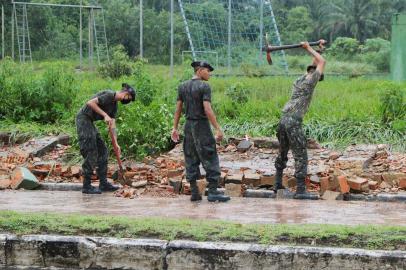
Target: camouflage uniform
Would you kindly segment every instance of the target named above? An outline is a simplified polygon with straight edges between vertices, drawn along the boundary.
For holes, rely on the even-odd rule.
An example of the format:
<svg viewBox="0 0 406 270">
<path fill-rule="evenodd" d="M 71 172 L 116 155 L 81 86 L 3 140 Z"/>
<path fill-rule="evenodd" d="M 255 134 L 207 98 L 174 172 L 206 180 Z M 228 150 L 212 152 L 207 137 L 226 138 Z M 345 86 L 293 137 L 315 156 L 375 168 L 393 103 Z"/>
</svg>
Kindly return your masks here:
<svg viewBox="0 0 406 270">
<path fill-rule="evenodd" d="M 291 149 L 295 162 L 295 176 L 297 180 L 298 186 L 304 186 L 304 180 L 307 174 L 307 167 L 308 159 L 306 146 L 307 142 L 302 126 L 303 118 L 309 107 L 314 90 L 315 87 L 321 76 L 320 72 L 316 70 L 309 75 L 304 75 L 296 80 L 293 86 L 293 93 L 290 101 L 285 106 L 282 112 L 282 116 L 278 126 L 277 133 L 278 140 L 280 144 L 279 150 L 279 154 L 275 162 L 275 167 L 277 172 L 276 179 L 276 185 L 280 188 L 282 185 L 282 172 L 286 167 L 288 150 Z"/>
<path fill-rule="evenodd" d="M 179 87 L 177 100 L 182 101 L 185 105 L 185 109 L 186 123 L 184 129 L 184 137 L 183 146 L 186 168 L 186 177 L 189 182 L 200 179 L 200 174 L 199 165 L 202 164 L 206 172 L 206 178 L 210 185 L 214 185 L 217 187 L 219 178 L 221 174 L 220 171 L 219 160 L 216 148 L 216 142 L 211 130 L 210 124 L 204 111 L 203 102 L 207 101 L 211 102 L 211 90 L 209 84 L 199 79 L 193 79 L 182 83 Z"/>
<path fill-rule="evenodd" d="M 89 106 L 85 105 L 78 113 L 76 117 L 76 123 L 80 152 L 84 159 L 82 166 L 84 178 L 83 187 L 90 186 L 90 178 L 95 168 L 98 176 L 101 182 L 107 181 L 108 150 L 98 131 L 94 125 L 93 121 L 103 120 L 103 117 L 91 109 Z M 115 100 L 115 92 L 110 90 L 106 90 L 98 93 L 91 98 L 98 98 L 98 104 L 101 109 L 108 114 L 111 118 L 115 118 L 117 111 L 117 103 Z"/>
</svg>

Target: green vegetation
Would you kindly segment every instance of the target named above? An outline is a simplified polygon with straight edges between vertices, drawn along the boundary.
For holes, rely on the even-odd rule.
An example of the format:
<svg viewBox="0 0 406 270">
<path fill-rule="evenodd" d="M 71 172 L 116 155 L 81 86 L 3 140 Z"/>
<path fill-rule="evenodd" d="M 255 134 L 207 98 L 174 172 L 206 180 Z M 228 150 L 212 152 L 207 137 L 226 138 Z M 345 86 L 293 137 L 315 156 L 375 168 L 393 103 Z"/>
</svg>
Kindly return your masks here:
<svg viewBox="0 0 406 270">
<path fill-rule="evenodd" d="M 0 130 L 24 133 L 28 133 L 32 136 L 62 132 L 66 132 L 72 135 L 76 147 L 75 115 L 80 108 L 95 92 L 108 88 L 119 90 L 123 81 L 137 88 L 137 100 L 134 104 L 119 106 L 118 129 L 118 139 L 126 156 L 138 158 L 170 149 L 170 133 L 178 83 L 192 76 L 192 68 L 177 66 L 174 79 L 168 78 L 168 67 L 145 64 L 144 60 L 128 61 L 132 74 L 116 79 L 104 78 L 97 72 L 90 71 L 73 73 L 74 68 L 72 62 L 41 62 L 32 67 L 13 63 L 6 60 L 0 63 L 0 95 L 2 102 L 0 109 Z M 304 121 L 307 136 L 315 139 L 326 146 L 337 147 L 344 147 L 352 143 L 391 143 L 395 150 L 405 151 L 405 113 L 406 83 L 396 83 L 375 79 L 339 77 L 327 75 L 326 79 L 317 86 L 310 109 Z M 289 98 L 292 84 L 296 77 L 288 76 L 268 77 L 213 77 L 210 83 L 213 90 L 213 107 L 227 136 L 274 136 L 282 107 Z M 97 123 L 102 135 L 109 141 L 104 123 Z"/>
<path fill-rule="evenodd" d="M 184 219 L 138 218 L 99 216 L 68 215 L 36 213 L 20 213 L 9 211 L 0 211 L 0 232 L 5 233 L 12 233 L 20 235 L 27 234 L 49 234 L 72 235 L 101 236 L 124 238 L 144 238 L 149 237 L 167 240 L 180 239 L 189 239 L 199 241 L 215 241 L 248 242 L 268 244 L 310 245 L 323 246 L 351 247 L 373 249 L 402 250 L 406 248 L 406 228 L 401 226 L 387 226 L 361 225 L 355 226 L 316 224 L 311 225 L 267 224 L 240 224 L 231 222 Z"/>
<path fill-rule="evenodd" d="M 362 46 L 368 47 L 368 40 L 378 38 L 385 43 L 390 39 L 391 23 L 391 15 L 406 11 L 406 0 L 396 0 L 273 0 L 272 4 L 283 44 L 295 43 L 301 40 L 317 40 L 324 37 L 331 44 L 341 37 L 353 39 Z M 59 59 L 78 59 L 79 43 L 79 9 L 44 7 L 29 7 L 27 9 L 29 20 L 31 44 L 34 60 Z M 103 6 L 107 33 L 110 47 L 120 45 L 124 46 L 126 53 L 132 57 L 139 55 L 139 1 L 125 0 L 100 0 L 96 2 Z M 170 3 L 166 0 L 151 0 L 143 2 L 144 36 L 144 56 L 153 64 L 169 64 L 170 30 Z M 233 31 L 244 33 L 250 33 L 238 44 L 232 46 L 243 46 L 232 50 L 238 53 L 233 53 L 234 64 L 242 64 L 242 60 L 250 58 L 253 51 L 244 46 L 244 42 L 256 40 L 259 33 L 258 1 L 245 0 L 233 2 L 233 18 L 238 18 L 239 22 L 233 25 Z M 175 57 L 175 63 L 181 63 L 181 51 L 190 50 L 178 4 L 175 1 L 174 31 Z M 195 6 L 193 11 L 195 16 L 203 19 L 207 17 L 214 18 L 227 18 L 227 6 L 224 0 L 209 0 Z M 388 71 L 389 60 L 382 55 L 387 55 L 389 47 L 379 50 L 377 57 L 372 54 L 362 58 L 362 63 L 372 66 L 379 71 Z M 216 33 L 227 33 L 227 23 L 213 26 L 209 23 L 200 25 L 190 25 L 193 37 L 213 32 L 210 27 L 216 27 Z M 11 56 L 11 27 L 6 27 L 5 37 L 6 41 L 6 55 Z M 4 2 L 6 23 L 10 22 L 12 7 L 10 0 Z M 220 44 L 215 44 L 211 50 L 217 51 L 221 55 L 226 55 L 227 48 Z M 65 4 L 73 2 L 66 0 L 36 0 L 41 2 Z M 264 25 L 269 26 L 271 18 L 267 10 L 264 17 Z M 87 35 L 84 34 L 84 55 L 87 55 Z M 83 0 L 84 5 L 95 4 L 90 0 Z M 85 22 L 83 29 L 84 33 L 89 32 Z M 87 21 L 87 13 L 82 18 Z M 297 50 L 287 52 L 297 54 Z M 346 55 L 350 60 L 353 55 Z M 208 39 L 215 38 L 209 34 Z M 255 58 L 258 52 L 255 48 Z M 188 6 L 184 5 L 186 11 Z"/>
</svg>

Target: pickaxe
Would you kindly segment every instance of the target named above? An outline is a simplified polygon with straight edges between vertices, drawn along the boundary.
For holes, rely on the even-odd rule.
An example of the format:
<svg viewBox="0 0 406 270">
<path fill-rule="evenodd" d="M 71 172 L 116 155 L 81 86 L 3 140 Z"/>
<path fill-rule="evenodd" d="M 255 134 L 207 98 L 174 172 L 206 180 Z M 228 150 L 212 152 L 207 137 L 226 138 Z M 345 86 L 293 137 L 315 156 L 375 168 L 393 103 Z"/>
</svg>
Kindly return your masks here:
<svg viewBox="0 0 406 270">
<path fill-rule="evenodd" d="M 267 45 L 262 48 L 262 51 L 266 51 L 267 56 L 267 60 L 270 65 L 272 65 L 272 63 L 271 52 L 276 51 L 288 49 L 298 48 L 302 47 L 302 44 L 283 45 L 279 46 L 271 46 L 269 42 L 268 35 L 267 33 L 265 38 L 266 44 Z M 317 42 L 309 42 L 309 45 L 312 46 L 316 46 L 320 45 L 320 41 L 315 41 Z M 327 43 L 327 42 L 323 44 L 323 45 Z"/>
</svg>

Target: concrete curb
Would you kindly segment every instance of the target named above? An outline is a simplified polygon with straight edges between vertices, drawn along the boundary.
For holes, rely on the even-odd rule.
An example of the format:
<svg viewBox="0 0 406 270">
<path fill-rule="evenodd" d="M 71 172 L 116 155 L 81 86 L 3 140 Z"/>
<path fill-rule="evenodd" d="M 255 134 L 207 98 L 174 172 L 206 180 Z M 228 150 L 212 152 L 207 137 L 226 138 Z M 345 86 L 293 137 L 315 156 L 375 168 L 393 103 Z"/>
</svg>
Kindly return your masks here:
<svg viewBox="0 0 406 270">
<path fill-rule="evenodd" d="M 350 194 L 344 198 L 340 195 L 337 200 L 356 201 L 368 201 L 391 202 L 406 202 L 406 194 L 394 194 L 383 193 L 375 195 Z M 41 184 L 38 190 L 61 191 L 82 191 L 82 183 L 60 183 L 46 182 Z M 277 198 L 276 194 L 270 190 L 261 190 L 247 189 L 244 193 L 244 197 L 251 198 L 269 198 L 273 199 Z M 292 199 L 287 196 L 285 196 L 285 199 Z M 221 191 L 226 191 L 223 188 L 219 189 Z M 291 195 L 293 196 L 293 192 Z M 207 196 L 207 189 L 206 194 Z"/>
<path fill-rule="evenodd" d="M 3 233 L 0 237 L 0 269 L 40 269 L 52 267 L 63 269 L 133 269 L 141 270 L 148 269 L 163 269 L 167 270 L 176 269 L 305 269 L 397 269 L 406 269 L 406 251 L 374 251 L 359 249 L 307 247 L 272 246 L 244 243 L 206 242 L 200 242 L 181 240 L 167 241 L 152 239 L 128 239 L 43 235 L 33 235 L 17 236 Z"/>
</svg>

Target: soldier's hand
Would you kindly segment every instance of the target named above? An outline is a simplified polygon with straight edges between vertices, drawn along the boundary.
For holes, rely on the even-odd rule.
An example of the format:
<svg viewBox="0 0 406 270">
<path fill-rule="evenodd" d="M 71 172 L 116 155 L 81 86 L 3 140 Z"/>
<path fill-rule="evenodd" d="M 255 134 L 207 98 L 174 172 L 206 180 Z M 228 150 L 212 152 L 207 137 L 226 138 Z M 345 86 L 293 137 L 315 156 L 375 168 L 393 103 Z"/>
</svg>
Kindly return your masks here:
<svg viewBox="0 0 406 270">
<path fill-rule="evenodd" d="M 179 134 L 178 130 L 174 129 L 173 129 L 171 133 L 171 138 L 176 144 L 179 140 Z"/>
<path fill-rule="evenodd" d="M 307 42 L 301 42 L 302 47 L 305 49 L 309 49 L 310 47 L 310 46 L 309 42 L 305 41 Z"/>
<path fill-rule="evenodd" d="M 121 150 L 120 146 L 117 145 L 118 156 L 121 158 Z"/>
<path fill-rule="evenodd" d="M 106 116 L 104 118 L 105 123 L 110 127 L 111 127 L 113 123 L 113 119 L 109 116 L 106 114 Z"/>
<path fill-rule="evenodd" d="M 224 135 L 221 129 L 217 129 L 216 132 L 216 141 L 219 142 L 223 140 L 224 136 Z"/>
</svg>

